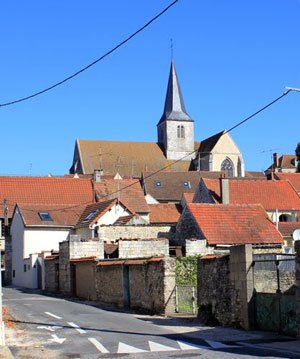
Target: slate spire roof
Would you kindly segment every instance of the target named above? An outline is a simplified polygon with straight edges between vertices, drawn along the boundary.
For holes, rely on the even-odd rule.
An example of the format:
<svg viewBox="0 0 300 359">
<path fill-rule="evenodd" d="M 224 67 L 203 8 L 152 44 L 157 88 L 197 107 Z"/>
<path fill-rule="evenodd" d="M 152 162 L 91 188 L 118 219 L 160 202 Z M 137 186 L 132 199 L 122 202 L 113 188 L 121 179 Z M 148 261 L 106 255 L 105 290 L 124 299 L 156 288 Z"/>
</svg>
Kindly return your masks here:
<svg viewBox="0 0 300 359">
<path fill-rule="evenodd" d="M 190 121 L 193 121 L 186 111 L 181 91 L 176 71 L 175 67 L 174 60 L 172 59 L 170 71 L 166 97 L 164 111 L 162 116 L 159 122 L 159 124 L 166 120 Z"/>
</svg>

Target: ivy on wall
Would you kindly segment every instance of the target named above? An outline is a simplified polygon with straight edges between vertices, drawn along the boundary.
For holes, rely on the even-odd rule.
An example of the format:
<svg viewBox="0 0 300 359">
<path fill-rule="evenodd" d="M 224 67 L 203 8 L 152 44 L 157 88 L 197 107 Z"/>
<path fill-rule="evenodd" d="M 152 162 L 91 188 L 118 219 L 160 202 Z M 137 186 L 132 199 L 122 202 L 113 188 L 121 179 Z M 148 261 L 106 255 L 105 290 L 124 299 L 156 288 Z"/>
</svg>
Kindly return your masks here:
<svg viewBox="0 0 300 359">
<path fill-rule="evenodd" d="M 197 264 L 199 256 L 200 255 L 194 255 L 196 256 L 182 257 L 177 257 L 176 262 L 175 272 L 176 276 L 176 284 L 179 285 L 192 285 L 196 286 L 197 284 Z"/>
</svg>

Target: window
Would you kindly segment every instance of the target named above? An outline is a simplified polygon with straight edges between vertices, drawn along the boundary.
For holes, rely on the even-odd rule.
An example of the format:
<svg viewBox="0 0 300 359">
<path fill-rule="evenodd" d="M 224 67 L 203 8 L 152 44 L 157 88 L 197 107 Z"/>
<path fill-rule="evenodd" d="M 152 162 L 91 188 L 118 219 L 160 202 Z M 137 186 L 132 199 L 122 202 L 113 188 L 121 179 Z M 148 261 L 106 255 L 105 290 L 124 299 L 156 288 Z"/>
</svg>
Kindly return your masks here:
<svg viewBox="0 0 300 359">
<path fill-rule="evenodd" d="M 155 183 L 156 187 L 161 187 L 162 185 L 160 181 L 156 181 Z"/>
<path fill-rule="evenodd" d="M 288 214 L 281 214 L 279 217 L 279 222 L 288 222 L 292 221 L 292 216 Z"/>
<path fill-rule="evenodd" d="M 183 183 L 183 187 L 189 189 L 191 189 L 191 185 L 190 181 L 184 181 Z"/>
<path fill-rule="evenodd" d="M 13 275 L 12 275 L 14 279 L 15 277 L 15 270 L 13 270 Z"/>
<path fill-rule="evenodd" d="M 53 220 L 50 214 L 48 213 L 50 212 L 39 212 L 39 215 L 42 221 L 53 221 Z"/>
<path fill-rule="evenodd" d="M 226 177 L 234 177 L 234 166 L 232 162 L 229 158 L 227 158 L 222 162 L 221 167 L 221 171 L 224 171 Z"/>
<path fill-rule="evenodd" d="M 91 212 L 90 212 L 83 221 L 83 222 L 87 222 L 91 220 L 96 214 L 98 211 L 99 210 L 95 210 Z"/>
<path fill-rule="evenodd" d="M 27 270 L 27 267 L 25 263 L 24 265 L 24 272 L 28 271 Z"/>
<path fill-rule="evenodd" d="M 177 137 L 180 138 L 185 138 L 185 131 L 184 126 L 180 125 L 178 126 L 177 127 Z"/>
</svg>

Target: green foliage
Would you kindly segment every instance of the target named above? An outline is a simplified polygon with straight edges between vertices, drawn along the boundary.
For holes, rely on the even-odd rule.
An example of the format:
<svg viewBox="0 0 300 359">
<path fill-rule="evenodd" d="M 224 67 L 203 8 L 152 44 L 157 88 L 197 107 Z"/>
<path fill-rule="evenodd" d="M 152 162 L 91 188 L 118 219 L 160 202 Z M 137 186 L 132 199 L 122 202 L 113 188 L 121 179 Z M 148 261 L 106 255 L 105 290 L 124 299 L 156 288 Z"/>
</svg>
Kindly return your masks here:
<svg viewBox="0 0 300 359">
<path fill-rule="evenodd" d="M 196 286 L 197 284 L 197 264 L 199 256 L 200 255 L 195 255 L 197 256 L 183 257 L 178 257 L 176 260 L 176 266 L 175 270 L 176 276 L 176 284 L 179 285 L 192 285 Z"/>
<path fill-rule="evenodd" d="M 297 172 L 300 172 L 300 142 L 299 142 L 295 150 L 295 152 L 297 159 Z"/>
</svg>

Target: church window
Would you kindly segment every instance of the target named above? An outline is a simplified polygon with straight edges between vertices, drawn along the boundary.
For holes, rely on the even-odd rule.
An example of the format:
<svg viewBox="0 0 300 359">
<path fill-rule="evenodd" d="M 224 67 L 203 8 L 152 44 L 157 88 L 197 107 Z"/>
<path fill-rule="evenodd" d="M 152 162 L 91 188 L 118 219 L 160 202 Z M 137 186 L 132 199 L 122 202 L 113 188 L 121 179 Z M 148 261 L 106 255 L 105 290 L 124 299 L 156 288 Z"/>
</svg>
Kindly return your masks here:
<svg viewBox="0 0 300 359">
<path fill-rule="evenodd" d="M 178 126 L 177 127 L 177 137 L 180 138 L 185 138 L 185 130 L 184 126 L 180 125 Z"/>
<path fill-rule="evenodd" d="M 234 177 L 234 166 L 232 162 L 229 158 L 227 158 L 222 162 L 221 167 L 221 171 L 224 171 L 226 177 Z"/>
</svg>

